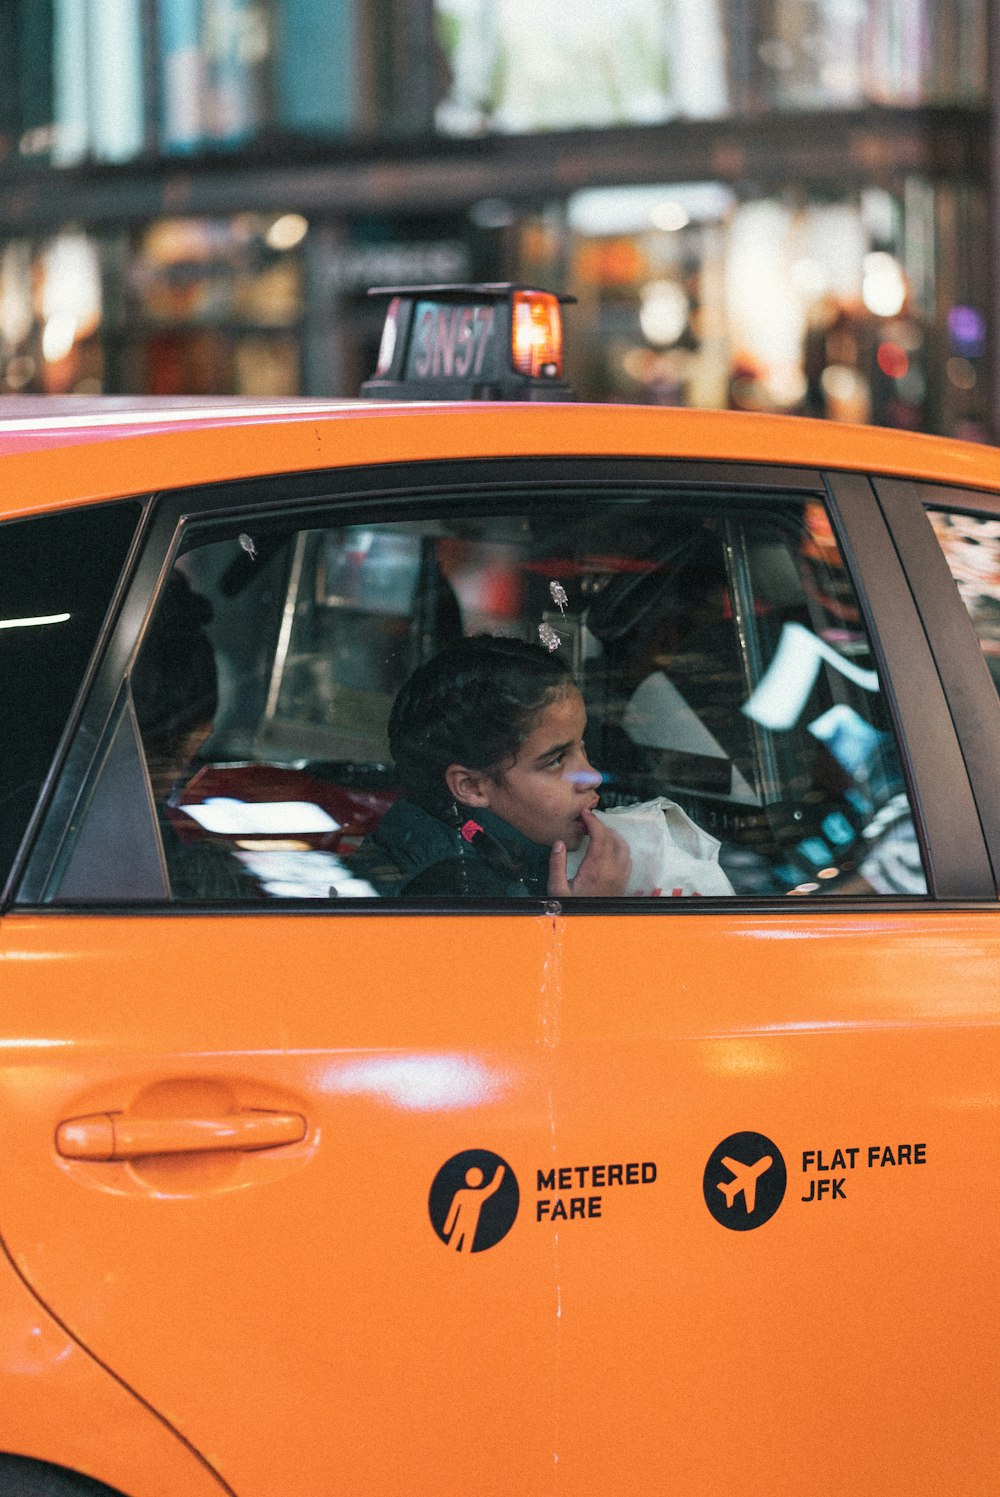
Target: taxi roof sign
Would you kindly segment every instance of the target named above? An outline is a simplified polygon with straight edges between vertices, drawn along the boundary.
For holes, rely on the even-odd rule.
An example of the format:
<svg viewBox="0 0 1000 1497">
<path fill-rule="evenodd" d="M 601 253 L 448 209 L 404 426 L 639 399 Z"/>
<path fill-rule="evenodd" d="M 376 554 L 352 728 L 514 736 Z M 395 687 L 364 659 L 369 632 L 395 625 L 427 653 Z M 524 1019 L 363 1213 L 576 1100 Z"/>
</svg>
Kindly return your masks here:
<svg viewBox="0 0 1000 1497">
<path fill-rule="evenodd" d="M 563 378 L 561 305 L 576 299 L 513 283 L 488 283 L 373 288 L 368 295 L 390 296 L 375 375 L 362 386 L 362 395 L 382 399 L 519 400 L 570 400 L 574 394 Z"/>
</svg>

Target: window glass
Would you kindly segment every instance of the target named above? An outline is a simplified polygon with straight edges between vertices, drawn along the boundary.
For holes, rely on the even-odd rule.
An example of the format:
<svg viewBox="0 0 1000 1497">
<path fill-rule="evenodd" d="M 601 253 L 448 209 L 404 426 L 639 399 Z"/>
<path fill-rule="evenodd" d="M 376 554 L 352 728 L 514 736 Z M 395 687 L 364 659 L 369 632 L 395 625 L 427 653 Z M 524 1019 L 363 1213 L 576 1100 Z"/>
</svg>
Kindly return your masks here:
<svg viewBox="0 0 1000 1497">
<path fill-rule="evenodd" d="M 944 511 L 929 511 L 929 516 L 976 632 L 994 683 L 1000 692 L 1000 518 Z"/>
<path fill-rule="evenodd" d="M 0 885 L 6 878 L 81 684 L 140 514 L 137 503 L 78 509 L 0 525 L 0 575 L 3 589 L 0 604 L 0 677 L 4 697 L 0 731 Z"/>
<path fill-rule="evenodd" d="M 522 490 L 509 509 L 487 506 L 480 494 L 410 509 L 409 517 L 249 521 L 189 531 L 130 678 L 174 898 L 224 898 L 652 896 L 920 893 L 925 883 L 889 721 L 851 585 L 822 506 L 802 497 L 586 489 L 534 498 Z"/>
</svg>

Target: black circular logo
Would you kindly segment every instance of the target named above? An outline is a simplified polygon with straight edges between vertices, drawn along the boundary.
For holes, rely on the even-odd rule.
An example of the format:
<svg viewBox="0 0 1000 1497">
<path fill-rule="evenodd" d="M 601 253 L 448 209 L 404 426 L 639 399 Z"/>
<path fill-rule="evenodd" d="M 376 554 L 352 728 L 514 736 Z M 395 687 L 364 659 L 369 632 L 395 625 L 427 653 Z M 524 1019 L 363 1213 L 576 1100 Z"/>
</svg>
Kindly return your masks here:
<svg viewBox="0 0 1000 1497">
<path fill-rule="evenodd" d="M 714 1219 L 731 1230 L 746 1231 L 762 1226 L 775 1214 L 782 1202 L 787 1184 L 786 1166 L 780 1151 L 770 1139 L 759 1133 L 747 1131 L 730 1135 L 717 1146 L 710 1157 L 704 1173 L 703 1187 L 706 1203 Z"/>
<path fill-rule="evenodd" d="M 515 1221 L 519 1206 L 519 1189 L 514 1171 L 500 1156 L 487 1150 L 470 1149 L 453 1156 L 438 1171 L 430 1190 L 429 1209 L 431 1222 L 440 1240 L 453 1250 L 462 1253 L 475 1253 L 493 1247 L 505 1237 Z"/>
</svg>

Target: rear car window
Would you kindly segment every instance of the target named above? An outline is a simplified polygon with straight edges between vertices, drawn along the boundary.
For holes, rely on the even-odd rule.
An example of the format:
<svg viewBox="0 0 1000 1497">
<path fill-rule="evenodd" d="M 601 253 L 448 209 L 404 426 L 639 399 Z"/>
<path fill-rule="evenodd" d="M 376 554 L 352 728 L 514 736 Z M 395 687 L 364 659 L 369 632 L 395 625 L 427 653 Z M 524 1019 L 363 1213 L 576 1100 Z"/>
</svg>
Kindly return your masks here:
<svg viewBox="0 0 1000 1497">
<path fill-rule="evenodd" d="M 128 502 L 11 521 L 0 526 L 0 678 L 4 705 L 0 730 L 0 884 L 5 882 L 80 688 L 139 519 L 140 505 Z"/>
<path fill-rule="evenodd" d="M 979 640 L 984 657 L 995 685 L 1000 693 L 1000 521 L 997 517 L 942 510 L 929 510 L 928 514 Z"/>
<path fill-rule="evenodd" d="M 156 814 L 151 823 L 173 901 L 198 902 L 544 894 L 549 838 L 517 840 L 458 801 L 432 797 L 399 770 L 388 731 L 395 700 L 412 673 L 465 637 L 484 634 L 523 640 L 566 662 L 585 709 L 585 762 L 620 830 L 653 804 L 659 870 L 626 894 L 643 897 L 921 894 L 926 885 L 888 712 L 852 584 L 822 503 L 801 495 L 583 487 L 552 493 L 423 497 L 405 515 L 373 509 L 286 519 L 278 515 L 189 526 L 130 675 L 131 700 Z M 487 879 L 476 860 L 497 841 L 496 866 Z M 459 718 L 469 705 L 456 698 L 446 709 Z"/>
</svg>

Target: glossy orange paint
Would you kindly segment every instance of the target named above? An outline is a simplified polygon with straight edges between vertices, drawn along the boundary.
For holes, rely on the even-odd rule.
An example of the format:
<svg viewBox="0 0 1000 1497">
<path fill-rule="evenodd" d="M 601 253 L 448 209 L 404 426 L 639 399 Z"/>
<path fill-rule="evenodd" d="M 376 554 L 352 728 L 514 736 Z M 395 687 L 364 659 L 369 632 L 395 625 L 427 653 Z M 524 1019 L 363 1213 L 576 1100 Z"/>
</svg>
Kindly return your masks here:
<svg viewBox="0 0 1000 1497">
<path fill-rule="evenodd" d="M 6 1034 L 0 1113 L 4 1130 L 0 1220 L 14 1224 L 18 1268 L 87 1349 L 136 1389 L 245 1497 L 410 1490 L 593 1494 L 619 1490 L 700 1494 L 986 1492 L 1000 1466 L 996 1393 L 995 1198 L 981 1137 L 997 1134 L 1000 933 L 990 912 L 766 917 L 693 913 L 615 919 L 526 916 L 6 917 L 2 930 Z M 309 1130 L 300 1144 L 238 1157 L 97 1163 L 59 1158 L 53 1140 L 63 1119 L 108 1109 L 167 1116 L 226 1107 L 301 1111 Z M 469 1147 L 493 1150 L 516 1172 L 521 1208 L 506 1239 L 476 1256 L 451 1252 L 431 1230 L 427 1193 L 441 1164 Z M 717 1143 L 745 1128 L 766 1134 L 785 1156 L 788 1190 L 773 1219 L 755 1232 L 728 1232 L 706 1209 L 702 1174 Z M 569 1196 L 600 1197 L 599 1215 L 538 1221 L 539 1173 L 569 1167 Z M 844 1195 L 810 1202 L 803 1154 L 855 1149 L 855 1169 L 837 1169 Z M 655 1179 L 597 1189 L 573 1171 L 616 1162 L 655 1165 Z M 911 1146 L 910 1163 L 883 1163 L 883 1147 Z"/>
<path fill-rule="evenodd" d="M 999 1469 L 994 1148 L 1000 1145 L 1000 930 L 995 912 L 807 913 L 797 906 L 756 916 L 668 910 L 632 917 L 354 915 L 6 914 L 0 924 L 0 1232 L 10 1258 L 0 1260 L 0 1446 L 89 1472 L 134 1497 L 465 1491 L 596 1497 L 611 1493 L 920 1497 L 993 1492 Z M 993 450 L 884 431 L 743 415 L 577 406 L 362 406 L 277 415 L 230 413 L 105 440 L 92 425 L 38 425 L 3 460 L 3 515 L 243 476 L 377 463 L 520 455 L 641 455 L 851 468 L 1000 490 L 1000 465 Z M 437 1170 L 468 1148 L 494 1151 L 517 1176 L 521 1202 L 509 1234 L 489 1252 L 456 1254 L 435 1235 L 427 1202 Z M 747 1129 L 773 1140 L 788 1170 L 785 1199 L 759 1231 L 728 1231 L 709 1211 L 705 1166 L 723 1139 Z M 225 1133 L 256 1117 L 293 1123 L 264 1149 L 142 1153 L 142 1139 L 191 1141 L 205 1122 Z M 620 1164 L 622 1184 L 596 1183 Z"/>
<path fill-rule="evenodd" d="M 884 472 L 945 483 L 1000 489 L 1000 464 L 995 449 L 947 439 L 811 420 L 739 413 L 574 404 L 441 405 L 379 404 L 367 401 L 300 409 L 282 419 L 272 413 L 180 418 L 166 431 L 151 417 L 147 433 L 122 436 L 109 426 L 106 439 L 79 443 L 80 428 L 49 423 L 21 434 L 24 441 L 52 442 L 41 450 L 12 451 L 3 458 L 4 486 L 0 514 L 27 514 L 55 506 L 264 474 L 382 463 L 502 456 L 640 456 L 739 461 Z"/>
<path fill-rule="evenodd" d="M 181 1493 L 196 1497 L 219 1497 L 228 1490 L 196 1452 L 108 1369 L 81 1347 L 29 1290 L 21 1276 L 21 1268 L 0 1256 L 0 1386 L 0 1450 L 77 1471 L 129 1493 L 131 1497 L 169 1497 Z"/>
</svg>

